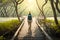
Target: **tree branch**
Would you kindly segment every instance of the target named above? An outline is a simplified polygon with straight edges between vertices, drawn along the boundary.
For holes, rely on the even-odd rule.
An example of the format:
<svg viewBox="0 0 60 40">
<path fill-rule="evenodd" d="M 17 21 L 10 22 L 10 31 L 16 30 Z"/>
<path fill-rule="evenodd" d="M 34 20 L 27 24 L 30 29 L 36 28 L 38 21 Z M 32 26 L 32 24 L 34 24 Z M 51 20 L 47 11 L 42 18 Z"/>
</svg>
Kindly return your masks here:
<svg viewBox="0 0 60 40">
<path fill-rule="evenodd" d="M 56 11 L 53 3 L 54 3 L 54 0 L 50 0 L 50 2 L 53 12 L 54 16 L 54 20 L 57 26 L 58 26 L 59 23 L 58 22 Z"/>
<path fill-rule="evenodd" d="M 55 3 L 57 11 L 60 13 L 60 10 L 58 6 L 59 0 L 56 0 L 56 3 Z"/>
<path fill-rule="evenodd" d="M 18 0 L 18 4 L 21 4 L 24 0 L 21 1 L 20 3 Z"/>
<path fill-rule="evenodd" d="M 45 17 L 43 10 L 39 7 L 37 0 L 36 1 L 37 5 L 42 14 L 43 17 L 44 15 L 44 19 L 46 19 L 46 15 Z"/>
<path fill-rule="evenodd" d="M 42 11 L 39 6 L 37 0 L 36 0 L 36 4 L 37 4 L 39 10 Z"/>
<path fill-rule="evenodd" d="M 43 9 L 43 7 L 47 4 L 48 0 L 45 0 L 45 2 L 42 6 L 42 11 Z"/>
</svg>

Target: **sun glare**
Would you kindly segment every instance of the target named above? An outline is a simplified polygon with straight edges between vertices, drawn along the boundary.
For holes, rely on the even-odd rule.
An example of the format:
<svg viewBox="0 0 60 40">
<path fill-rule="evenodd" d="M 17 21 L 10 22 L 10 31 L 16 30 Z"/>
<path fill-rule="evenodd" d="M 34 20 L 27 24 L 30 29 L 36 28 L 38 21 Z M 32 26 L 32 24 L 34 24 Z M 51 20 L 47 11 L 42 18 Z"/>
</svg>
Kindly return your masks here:
<svg viewBox="0 0 60 40">
<path fill-rule="evenodd" d="M 34 0 L 28 0 L 29 4 L 30 3 Z"/>
<path fill-rule="evenodd" d="M 28 9 L 30 12 L 33 8 L 35 3 L 34 4 L 35 0 L 28 0 Z"/>
</svg>

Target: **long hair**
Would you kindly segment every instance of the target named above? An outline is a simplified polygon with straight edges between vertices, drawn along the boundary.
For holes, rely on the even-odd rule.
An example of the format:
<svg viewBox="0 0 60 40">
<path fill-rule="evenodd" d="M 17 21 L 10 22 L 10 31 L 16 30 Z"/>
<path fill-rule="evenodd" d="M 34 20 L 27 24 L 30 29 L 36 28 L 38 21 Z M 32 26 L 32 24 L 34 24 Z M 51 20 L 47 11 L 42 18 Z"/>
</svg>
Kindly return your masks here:
<svg viewBox="0 0 60 40">
<path fill-rule="evenodd" d="M 31 15 L 31 12 L 29 10 L 29 15 Z"/>
</svg>

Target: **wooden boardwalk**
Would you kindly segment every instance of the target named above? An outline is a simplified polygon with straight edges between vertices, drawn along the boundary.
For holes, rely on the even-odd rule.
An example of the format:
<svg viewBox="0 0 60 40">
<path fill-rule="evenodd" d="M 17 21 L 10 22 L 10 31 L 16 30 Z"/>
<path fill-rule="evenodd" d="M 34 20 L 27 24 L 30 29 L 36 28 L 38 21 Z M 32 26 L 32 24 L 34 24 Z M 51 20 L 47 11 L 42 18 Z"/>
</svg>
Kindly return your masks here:
<svg viewBox="0 0 60 40">
<path fill-rule="evenodd" d="M 25 20 L 25 22 L 22 28 L 17 37 L 17 40 L 45 40 L 45 37 L 43 33 L 38 27 L 36 23 L 36 19 L 34 17 L 32 20 L 31 26 L 29 26 L 27 18 L 25 18 L 24 22 Z"/>
</svg>

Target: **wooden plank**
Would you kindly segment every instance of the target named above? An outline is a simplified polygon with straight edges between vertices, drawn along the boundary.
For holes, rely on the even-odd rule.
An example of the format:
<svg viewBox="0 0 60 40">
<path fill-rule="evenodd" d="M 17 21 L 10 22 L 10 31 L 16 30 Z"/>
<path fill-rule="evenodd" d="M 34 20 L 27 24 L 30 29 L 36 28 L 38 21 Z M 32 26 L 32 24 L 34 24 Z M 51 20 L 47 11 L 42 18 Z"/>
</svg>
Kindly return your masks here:
<svg viewBox="0 0 60 40">
<path fill-rule="evenodd" d="M 43 27 L 41 27 L 41 25 L 37 22 L 39 21 L 36 22 L 39 27 L 43 32 L 46 37 L 50 40 L 54 40 L 44 31 Z"/>
<path fill-rule="evenodd" d="M 20 30 L 21 30 L 24 23 L 24 20 L 22 23 L 15 33 L 11 40 L 14 40 L 15 38 L 18 34 Z"/>
</svg>

